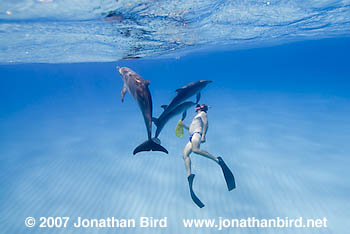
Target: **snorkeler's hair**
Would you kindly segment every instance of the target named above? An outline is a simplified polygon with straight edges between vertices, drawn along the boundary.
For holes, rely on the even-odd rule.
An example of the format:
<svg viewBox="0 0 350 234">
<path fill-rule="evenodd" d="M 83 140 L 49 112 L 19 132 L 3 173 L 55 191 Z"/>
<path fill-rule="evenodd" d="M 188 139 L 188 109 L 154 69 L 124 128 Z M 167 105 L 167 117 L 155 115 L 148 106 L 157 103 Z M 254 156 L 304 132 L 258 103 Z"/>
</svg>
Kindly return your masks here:
<svg viewBox="0 0 350 234">
<path fill-rule="evenodd" d="M 202 111 L 207 112 L 208 110 L 208 106 L 205 104 L 197 104 L 196 107 L 196 111 Z"/>
</svg>

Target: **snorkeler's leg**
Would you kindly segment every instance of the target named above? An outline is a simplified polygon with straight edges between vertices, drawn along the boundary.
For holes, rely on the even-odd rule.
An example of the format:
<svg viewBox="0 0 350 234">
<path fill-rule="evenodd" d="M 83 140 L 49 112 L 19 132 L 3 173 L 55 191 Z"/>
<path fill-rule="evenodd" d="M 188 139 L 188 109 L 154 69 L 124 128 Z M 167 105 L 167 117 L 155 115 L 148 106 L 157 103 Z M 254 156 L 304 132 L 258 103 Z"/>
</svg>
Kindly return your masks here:
<svg viewBox="0 0 350 234">
<path fill-rule="evenodd" d="M 188 142 L 184 149 L 183 157 L 185 164 L 187 175 L 188 182 L 189 184 L 190 194 L 193 201 L 197 206 L 201 208 L 205 206 L 204 205 L 199 199 L 196 195 L 193 190 L 193 180 L 195 175 L 193 174 L 191 174 L 191 161 L 189 155 L 191 154 L 192 150 L 192 143 L 190 142 Z"/>
<path fill-rule="evenodd" d="M 212 155 L 206 151 L 199 148 L 200 146 L 200 142 L 201 138 L 199 134 L 195 134 L 192 138 L 192 152 L 204 156 L 213 160 L 219 164 L 222 170 L 227 186 L 228 190 L 230 191 L 236 187 L 235 180 L 233 175 L 231 171 L 225 163 L 221 157 L 216 157 Z"/>
<path fill-rule="evenodd" d="M 200 149 L 200 144 L 201 138 L 200 134 L 194 134 L 192 137 L 192 152 L 203 156 L 213 160 L 214 161 L 218 163 L 220 163 L 219 162 L 218 158 L 206 151 L 202 149 Z"/>
<path fill-rule="evenodd" d="M 188 142 L 185 147 L 184 150 L 183 157 L 186 169 L 187 175 L 188 178 L 191 174 L 191 161 L 189 155 L 191 154 L 192 150 L 192 146 L 191 142 Z"/>
</svg>

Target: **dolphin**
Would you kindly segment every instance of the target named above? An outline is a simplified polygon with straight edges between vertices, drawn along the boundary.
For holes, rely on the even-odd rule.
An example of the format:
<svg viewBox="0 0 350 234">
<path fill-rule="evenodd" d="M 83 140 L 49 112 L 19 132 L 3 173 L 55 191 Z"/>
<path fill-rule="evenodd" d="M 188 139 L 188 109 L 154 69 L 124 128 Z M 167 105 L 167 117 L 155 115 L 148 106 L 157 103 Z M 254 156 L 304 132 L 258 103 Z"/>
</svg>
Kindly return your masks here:
<svg viewBox="0 0 350 234">
<path fill-rule="evenodd" d="M 200 80 L 198 81 L 192 82 L 179 89 L 176 90 L 177 94 L 170 103 L 169 105 L 163 105 L 164 110 L 160 117 L 158 118 L 161 118 L 163 114 L 164 115 L 176 108 L 176 106 L 185 101 L 194 95 L 197 95 L 197 102 L 196 100 L 197 104 L 200 98 L 200 92 L 203 88 L 207 87 L 205 86 L 213 81 L 209 80 Z"/>
<path fill-rule="evenodd" d="M 183 107 L 186 107 L 187 104 L 181 107 L 172 114 L 170 113 L 175 109 L 176 109 L 178 105 L 182 103 L 194 95 L 197 95 L 197 98 L 196 103 L 198 103 L 200 98 L 200 92 L 203 88 L 207 87 L 205 86 L 213 81 L 209 80 L 200 80 L 198 81 L 192 82 L 179 89 L 176 90 L 177 94 L 172 100 L 169 105 L 164 105 L 160 106 L 165 109 L 164 110 L 161 115 L 157 118 L 153 118 L 154 121 L 157 127 L 156 134 L 156 138 L 157 138 L 165 124 L 172 116 L 182 112 L 180 111 L 184 111 Z"/>
<path fill-rule="evenodd" d="M 124 102 L 124 97 L 127 91 L 133 96 L 137 103 L 142 113 L 146 127 L 147 131 L 148 139 L 143 143 L 134 149 L 133 153 L 134 155 L 139 152 L 144 151 L 161 151 L 167 153 L 168 152 L 164 147 L 157 143 L 153 141 L 151 137 L 152 135 L 152 101 L 151 94 L 148 87 L 150 81 L 144 79 L 131 69 L 127 67 L 121 67 L 117 66 L 117 69 L 121 75 L 124 82 L 124 85 L 121 91 L 121 101 Z"/>
<path fill-rule="evenodd" d="M 155 138 L 157 138 L 165 125 L 170 119 L 177 115 L 181 113 L 183 113 L 182 118 L 182 120 L 184 120 L 186 116 L 187 110 L 188 109 L 197 104 L 198 103 L 196 103 L 189 101 L 187 102 L 185 102 L 177 106 L 172 110 L 166 114 L 164 115 L 162 115 L 158 118 L 152 118 L 152 120 L 155 124 L 157 127 L 155 135 Z"/>
</svg>

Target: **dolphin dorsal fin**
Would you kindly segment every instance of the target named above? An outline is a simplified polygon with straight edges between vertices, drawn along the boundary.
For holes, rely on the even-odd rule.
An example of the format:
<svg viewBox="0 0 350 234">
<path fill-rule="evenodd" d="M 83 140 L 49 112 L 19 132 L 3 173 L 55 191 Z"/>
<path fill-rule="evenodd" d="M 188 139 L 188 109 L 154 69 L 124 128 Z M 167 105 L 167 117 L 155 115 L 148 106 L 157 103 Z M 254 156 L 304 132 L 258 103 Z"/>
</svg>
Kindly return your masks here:
<svg viewBox="0 0 350 234">
<path fill-rule="evenodd" d="M 186 118 L 187 112 L 187 110 L 185 110 L 182 115 L 181 121 L 182 121 Z"/>
<path fill-rule="evenodd" d="M 196 96 L 196 104 L 198 104 L 201 96 L 201 94 L 199 91 Z"/>
<path fill-rule="evenodd" d="M 164 110 L 169 106 L 167 105 L 162 105 L 161 108 L 163 108 Z"/>
</svg>

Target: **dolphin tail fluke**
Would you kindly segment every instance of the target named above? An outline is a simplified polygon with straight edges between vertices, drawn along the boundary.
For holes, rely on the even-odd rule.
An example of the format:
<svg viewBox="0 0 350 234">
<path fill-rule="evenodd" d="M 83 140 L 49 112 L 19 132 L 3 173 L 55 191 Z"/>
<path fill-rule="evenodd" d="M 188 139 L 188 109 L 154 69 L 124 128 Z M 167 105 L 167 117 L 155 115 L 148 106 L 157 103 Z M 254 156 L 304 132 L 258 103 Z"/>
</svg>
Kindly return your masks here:
<svg viewBox="0 0 350 234">
<path fill-rule="evenodd" d="M 150 139 L 140 144 L 142 145 L 137 146 L 133 152 L 134 155 L 140 152 L 147 151 L 160 151 L 168 154 L 168 152 L 164 147 Z"/>
</svg>

